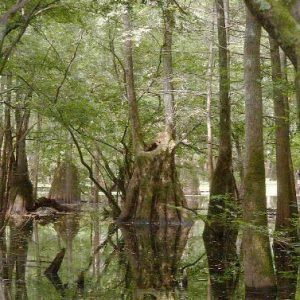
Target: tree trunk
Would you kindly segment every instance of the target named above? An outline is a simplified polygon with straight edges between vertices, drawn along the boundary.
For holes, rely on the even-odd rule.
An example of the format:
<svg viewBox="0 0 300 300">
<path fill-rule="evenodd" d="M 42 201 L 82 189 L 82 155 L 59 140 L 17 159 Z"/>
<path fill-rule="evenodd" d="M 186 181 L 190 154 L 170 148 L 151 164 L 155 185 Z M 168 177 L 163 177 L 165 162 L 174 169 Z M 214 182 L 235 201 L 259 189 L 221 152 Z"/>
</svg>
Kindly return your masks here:
<svg viewBox="0 0 300 300">
<path fill-rule="evenodd" d="M 300 130 L 300 50 L 297 53 L 297 66 L 295 69 L 295 90 L 297 114 L 297 128 L 299 132 Z M 300 49 L 300 47 L 298 48 Z"/>
<path fill-rule="evenodd" d="M 243 192 L 244 178 L 244 170 L 243 159 L 242 146 L 241 146 L 239 133 L 233 135 L 233 140 L 235 145 L 237 156 L 237 169 L 239 176 L 239 182 L 237 183 L 238 195 L 239 202 L 243 199 L 244 191 Z"/>
<path fill-rule="evenodd" d="M 40 162 L 40 151 L 41 143 L 40 136 L 41 132 L 42 120 L 41 116 L 38 112 L 37 117 L 37 132 L 35 144 L 35 150 L 32 169 L 33 187 L 33 196 L 34 200 L 37 200 L 38 196 L 38 189 Z"/>
<path fill-rule="evenodd" d="M 163 9 L 164 25 L 164 45 L 163 49 L 164 83 L 165 123 L 165 131 L 159 134 L 155 141 L 151 146 L 143 148 L 144 144 L 141 133 L 138 108 L 135 93 L 132 50 L 132 41 L 131 37 L 132 33 L 128 5 L 123 18 L 126 32 L 128 36 L 124 44 L 125 50 L 125 57 L 127 90 L 134 148 L 135 160 L 131 177 L 126 190 L 126 197 L 122 204 L 122 211 L 119 217 L 119 222 L 128 222 L 157 223 L 163 224 L 172 223 L 178 223 L 182 222 L 184 214 L 178 207 L 186 207 L 186 201 L 179 183 L 175 165 L 175 132 L 174 99 L 172 79 L 173 75 L 172 64 L 172 29 L 174 21 L 171 8 L 168 1 Z"/>
<path fill-rule="evenodd" d="M 281 59 L 278 44 L 272 39 L 270 38 L 272 71 L 274 106 L 274 110 L 276 122 L 276 159 L 277 181 L 277 203 L 276 226 L 276 230 L 284 230 L 293 227 L 293 217 L 297 218 L 298 212 L 296 194 L 294 182 L 291 181 L 291 174 L 293 174 L 292 165 L 290 160 L 291 158 L 290 139 L 289 134 L 289 121 L 288 100 L 283 89 L 284 83 L 281 67 Z"/>
<path fill-rule="evenodd" d="M 135 154 L 142 150 L 143 140 L 140 122 L 138 106 L 136 95 L 134 75 L 133 58 L 132 28 L 129 3 L 125 8 L 125 12 L 123 16 L 123 22 L 126 35 L 124 44 L 125 60 L 125 76 L 127 92 L 127 96 L 129 107 L 129 115 L 131 122 L 131 126 L 133 146 Z"/>
<path fill-rule="evenodd" d="M 1 158 L 0 181 L 1 179 L 0 186 L 0 198 L 1 200 L 0 207 L 3 214 L 7 213 L 8 205 L 8 199 L 9 189 L 11 185 L 12 169 L 12 165 L 14 161 L 13 150 L 12 132 L 11 117 L 11 111 L 10 107 L 11 101 L 11 92 L 7 93 L 4 115 L 4 140 L 2 153 Z M 6 79 L 6 88 L 9 90 L 12 84 L 12 76 L 7 74 Z M 4 218 L 1 218 L 0 225 L 4 222 Z"/>
<path fill-rule="evenodd" d="M 292 62 L 296 70 L 295 87 L 296 85 L 296 97 L 298 121 L 298 131 L 300 126 L 300 49 L 300 29 L 299 25 L 300 21 L 300 1 L 285 1 L 265 0 L 265 4 L 261 5 L 258 1 L 250 0 L 245 0 L 245 3 L 260 23 L 270 35 L 281 47 Z"/>
<path fill-rule="evenodd" d="M 172 0 L 166 0 L 165 7 L 163 8 L 164 28 L 164 42 L 162 52 L 163 65 L 164 79 L 164 95 L 163 95 L 165 111 L 165 128 L 170 137 L 175 140 L 176 135 L 175 126 L 175 100 L 174 96 L 173 75 L 173 69 L 172 46 L 173 34 L 174 20 L 173 9 L 171 6 Z"/>
<path fill-rule="evenodd" d="M 154 150 L 140 155 L 136 159 L 135 167 L 126 192 L 126 201 L 123 205 L 119 221 L 124 222 L 158 223 L 162 224 L 171 223 L 179 223 L 183 221 L 184 213 L 176 207 L 186 207 L 186 201 L 179 183 L 175 166 L 173 150 L 167 133 L 156 142 L 160 145 Z"/>
<path fill-rule="evenodd" d="M 65 161 L 60 163 L 54 172 L 54 176 L 49 193 L 48 198 L 53 199 L 60 203 L 71 204 L 80 202 L 80 195 L 81 193 L 79 183 L 79 176 L 77 168 L 74 164 L 68 161 Z"/>
<path fill-rule="evenodd" d="M 7 28 L 9 24 L 10 19 L 19 11 L 25 6 L 28 1 L 29 0 L 19 0 L 21 1 L 17 1 L 17 3 L 10 7 L 4 14 L 0 16 L 0 46 L 2 46 L 3 42 L 4 39 L 7 33 Z"/>
<path fill-rule="evenodd" d="M 26 150 L 26 137 L 28 133 L 28 127 L 30 115 L 30 111 L 26 107 L 26 103 L 27 99 L 23 100 L 22 105 L 25 107 L 21 108 L 21 104 L 17 105 L 15 112 L 16 130 L 16 141 L 15 160 L 13 164 L 12 173 L 11 187 L 9 193 L 9 213 L 12 214 L 22 215 L 34 208 L 33 189 L 29 176 L 28 164 Z M 22 95 L 18 93 L 17 96 L 17 100 L 21 103 Z"/>
<path fill-rule="evenodd" d="M 216 0 L 218 20 L 219 63 L 220 87 L 220 121 L 219 125 L 220 137 L 220 144 L 219 155 L 213 176 L 211 185 L 210 198 L 207 219 L 204 230 L 203 236 L 208 258 L 209 269 L 212 288 L 216 297 L 229 297 L 233 292 L 237 282 L 238 264 L 238 260 L 236 250 L 236 242 L 238 230 L 234 222 L 236 217 L 235 208 L 237 204 L 234 193 L 234 180 L 232 170 L 232 154 L 231 131 L 231 108 L 229 94 L 230 85 L 229 80 L 227 38 L 225 24 L 225 16 L 223 0 Z M 221 283 L 220 278 L 224 279 Z"/>
<path fill-rule="evenodd" d="M 244 0 L 248 8 L 259 22 L 270 35 L 274 39 L 278 42 L 295 67 L 297 67 L 297 53 L 299 53 L 300 39 L 300 29 L 297 21 L 291 12 L 290 2 L 283 3 L 283 1 L 269 0 L 265 0 L 263 5 L 261 1 L 251 0 Z"/>
<path fill-rule="evenodd" d="M 247 10 L 244 59 L 245 65 L 245 76 L 246 134 L 245 157 L 244 196 L 243 204 L 244 220 L 246 224 L 243 234 L 243 252 L 246 292 L 271 292 L 276 286 L 274 275 L 269 237 L 268 235 L 266 201 L 263 136 L 262 109 L 262 92 L 260 80 L 261 76 L 260 71 L 260 44 L 261 28 L 254 18 L 251 13 Z"/>
<path fill-rule="evenodd" d="M 212 119 L 211 113 L 212 99 L 212 84 L 213 80 L 214 58 L 214 42 L 215 20 L 215 5 L 213 4 L 212 12 L 211 17 L 211 30 L 210 34 L 209 55 L 208 61 L 207 78 L 208 85 L 207 90 L 207 143 L 208 165 L 208 173 L 209 183 L 211 187 L 211 183 L 214 169 L 213 160 L 213 142 Z"/>
<path fill-rule="evenodd" d="M 296 194 L 291 155 L 289 131 L 289 112 L 288 101 L 284 87 L 287 83 L 283 75 L 285 71 L 282 67 L 280 53 L 278 44 L 270 37 L 271 60 L 272 68 L 273 91 L 274 103 L 274 113 L 276 120 L 276 161 L 277 183 L 277 206 L 275 230 L 280 235 L 275 239 L 273 244 L 276 270 L 277 274 L 278 290 L 282 298 L 289 298 L 295 295 L 297 282 L 297 278 L 298 264 L 295 263 L 295 250 L 292 244 L 298 241 L 297 229 L 295 220 L 298 218 L 298 211 Z"/>
<path fill-rule="evenodd" d="M 5 129 L 4 128 L 4 116 L 1 110 L 0 121 L 0 149 L 1 150 L 3 145 Z M 2 75 L 0 78 L 0 93 L 4 92 L 5 88 L 4 78 Z M 0 100 L 2 104 L 3 103 L 5 102 L 5 98 L 2 93 L 0 96 Z M 0 151 L 0 163 L 1 163 L 2 152 Z M 2 108 L 3 107 L 5 106 L 1 104 Z M 1 212 L 1 207 L 0 210 Z"/>
</svg>

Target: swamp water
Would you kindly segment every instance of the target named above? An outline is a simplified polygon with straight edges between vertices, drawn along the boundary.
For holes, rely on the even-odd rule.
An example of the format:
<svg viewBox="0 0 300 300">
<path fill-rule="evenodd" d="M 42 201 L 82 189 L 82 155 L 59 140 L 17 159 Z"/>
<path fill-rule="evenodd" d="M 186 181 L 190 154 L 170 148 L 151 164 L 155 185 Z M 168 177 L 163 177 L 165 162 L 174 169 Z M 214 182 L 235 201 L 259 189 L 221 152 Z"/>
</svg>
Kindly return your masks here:
<svg viewBox="0 0 300 300">
<path fill-rule="evenodd" d="M 192 226 L 152 228 L 147 225 L 120 227 L 103 220 L 103 211 L 96 206 L 85 204 L 80 213 L 72 213 L 60 216 L 56 221 L 43 224 L 37 221 L 29 222 L 18 229 L 11 225 L 6 227 L 6 240 L 0 240 L 0 300 L 21 299 L 39 300 L 46 299 L 103 299 L 107 300 L 130 299 L 136 300 L 149 299 L 169 300 L 182 299 L 212 299 L 213 292 L 209 286 L 207 261 L 202 236 L 204 224 L 201 220 L 196 220 Z M 63 259 L 57 275 L 52 276 L 44 273 L 58 253 L 62 254 Z M 241 274 L 233 299 L 245 299 L 243 287 L 243 279 Z M 247 297 L 246 299 L 277 299 L 267 295 L 261 297 Z M 296 294 L 292 299 L 300 299 Z"/>
</svg>

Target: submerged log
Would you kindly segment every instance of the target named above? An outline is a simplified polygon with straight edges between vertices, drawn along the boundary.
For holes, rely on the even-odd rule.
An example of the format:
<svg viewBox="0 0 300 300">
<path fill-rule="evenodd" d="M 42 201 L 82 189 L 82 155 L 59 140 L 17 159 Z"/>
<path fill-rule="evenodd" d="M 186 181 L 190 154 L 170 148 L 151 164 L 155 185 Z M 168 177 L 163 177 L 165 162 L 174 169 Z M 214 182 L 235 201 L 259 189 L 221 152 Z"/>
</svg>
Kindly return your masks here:
<svg viewBox="0 0 300 300">
<path fill-rule="evenodd" d="M 51 199 L 43 197 L 42 197 L 38 199 L 35 206 L 35 210 L 42 207 L 50 207 L 60 212 L 71 212 L 76 211 L 76 207 L 72 207 L 58 203 L 55 199 Z"/>
</svg>

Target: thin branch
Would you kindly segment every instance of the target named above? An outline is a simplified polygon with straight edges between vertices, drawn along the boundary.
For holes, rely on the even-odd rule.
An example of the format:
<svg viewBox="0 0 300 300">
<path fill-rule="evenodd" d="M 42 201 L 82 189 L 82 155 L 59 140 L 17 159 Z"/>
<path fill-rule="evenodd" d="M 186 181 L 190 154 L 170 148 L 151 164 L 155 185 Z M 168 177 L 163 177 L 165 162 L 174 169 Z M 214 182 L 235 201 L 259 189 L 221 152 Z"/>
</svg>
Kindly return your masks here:
<svg viewBox="0 0 300 300">
<path fill-rule="evenodd" d="M 121 210 L 120 209 L 117 203 L 112 195 L 110 191 L 108 191 L 100 185 L 98 181 L 94 178 L 93 172 L 91 168 L 86 162 L 84 159 L 83 154 L 77 139 L 76 138 L 73 132 L 70 128 L 69 126 L 65 125 L 66 128 L 70 134 L 79 154 L 80 160 L 83 166 L 88 170 L 89 176 L 89 177 L 99 190 L 104 193 L 104 194 L 107 198 L 110 205 L 113 210 L 113 213 L 116 218 L 119 215 Z"/>
<path fill-rule="evenodd" d="M 37 16 L 45 12 L 46 12 L 51 9 L 60 7 L 63 5 L 59 4 L 55 4 L 61 0 L 55 0 L 51 3 L 50 3 L 46 6 L 37 11 L 34 15 L 35 16 Z"/>
<path fill-rule="evenodd" d="M 154 83 L 156 78 L 158 78 L 159 72 L 162 62 L 163 44 L 160 48 L 159 56 L 159 60 L 158 65 L 157 64 L 156 70 L 153 77 L 148 86 L 141 94 L 138 98 L 137 101 L 139 101 L 147 92 L 148 94 L 151 87 L 152 87 Z"/>
<path fill-rule="evenodd" d="M 76 58 L 78 51 L 80 45 L 83 37 L 84 32 L 82 29 L 79 40 L 77 44 L 73 55 L 65 71 L 64 76 L 60 84 L 57 89 L 54 101 L 54 103 L 57 103 L 59 96 L 61 90 L 69 74 L 71 67 L 73 63 Z"/>
<path fill-rule="evenodd" d="M 180 12 L 184 14 L 185 15 L 189 16 L 190 14 L 183 9 L 176 0 L 173 0 L 173 1 L 178 8 Z"/>
<path fill-rule="evenodd" d="M 193 126 L 187 133 L 183 134 L 183 136 L 177 141 L 176 142 L 176 146 L 175 144 L 174 148 L 178 147 L 178 145 L 180 145 L 190 134 L 200 126 L 204 123 L 202 121 L 198 123 Z"/>
<path fill-rule="evenodd" d="M 18 85 L 18 86 L 13 87 L 0 92 L 0 96 L 11 92 L 12 91 L 19 89 L 22 85 Z"/>
<path fill-rule="evenodd" d="M 103 144 L 113 149 L 121 154 L 123 154 L 123 151 L 112 145 L 108 143 L 102 139 L 101 139 L 97 137 L 93 137 L 92 140 Z M 69 126 L 80 135 L 82 135 L 82 136 L 90 138 L 89 136 L 78 129 L 74 128 L 71 124 Z"/>
<path fill-rule="evenodd" d="M 206 254 L 207 253 L 203 253 L 200 257 L 193 262 L 186 265 L 181 268 L 181 271 L 183 271 L 187 268 L 195 266 L 200 260 L 201 262 L 201 260 Z"/>
</svg>

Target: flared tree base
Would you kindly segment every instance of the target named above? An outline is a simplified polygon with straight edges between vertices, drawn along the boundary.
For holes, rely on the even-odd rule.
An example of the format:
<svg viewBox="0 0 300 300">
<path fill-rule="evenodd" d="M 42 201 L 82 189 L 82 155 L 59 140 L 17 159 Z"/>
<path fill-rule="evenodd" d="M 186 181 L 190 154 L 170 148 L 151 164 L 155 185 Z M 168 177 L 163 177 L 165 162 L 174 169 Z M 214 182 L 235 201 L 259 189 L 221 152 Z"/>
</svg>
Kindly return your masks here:
<svg viewBox="0 0 300 300">
<path fill-rule="evenodd" d="M 173 142 L 166 139 L 161 139 L 157 142 L 157 147 L 150 151 L 144 151 L 137 156 L 132 176 L 127 187 L 125 200 L 122 204 L 121 213 L 118 219 L 119 223 L 161 224 L 179 224 L 188 221 L 186 210 L 187 204 L 180 184 L 178 180 L 175 164 L 174 152 L 171 146 Z"/>
</svg>

